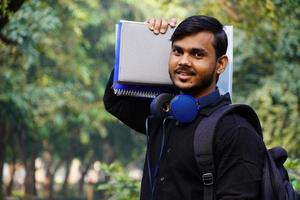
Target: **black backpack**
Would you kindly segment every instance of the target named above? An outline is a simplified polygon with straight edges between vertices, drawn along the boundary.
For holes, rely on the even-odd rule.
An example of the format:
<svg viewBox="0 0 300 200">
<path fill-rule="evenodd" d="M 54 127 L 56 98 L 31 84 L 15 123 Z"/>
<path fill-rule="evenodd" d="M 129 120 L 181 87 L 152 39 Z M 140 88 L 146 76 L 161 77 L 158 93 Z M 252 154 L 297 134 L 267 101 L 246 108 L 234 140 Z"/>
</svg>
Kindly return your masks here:
<svg viewBox="0 0 300 200">
<path fill-rule="evenodd" d="M 204 118 L 199 124 L 196 130 L 194 138 L 194 151 L 197 164 L 201 173 L 204 186 L 204 200 L 211 200 L 215 199 L 214 188 L 214 180 L 213 143 L 214 133 L 220 119 L 228 113 L 237 113 L 243 117 L 254 127 L 258 134 L 262 137 L 262 131 L 260 123 L 256 113 L 251 107 L 243 104 L 232 104 L 230 105 L 226 105 L 218 109 L 208 117 Z M 261 200 L 300 200 L 299 193 L 294 190 L 289 180 L 287 171 L 283 165 L 287 158 L 287 152 L 281 147 L 276 147 L 266 151 L 261 188 Z"/>
</svg>

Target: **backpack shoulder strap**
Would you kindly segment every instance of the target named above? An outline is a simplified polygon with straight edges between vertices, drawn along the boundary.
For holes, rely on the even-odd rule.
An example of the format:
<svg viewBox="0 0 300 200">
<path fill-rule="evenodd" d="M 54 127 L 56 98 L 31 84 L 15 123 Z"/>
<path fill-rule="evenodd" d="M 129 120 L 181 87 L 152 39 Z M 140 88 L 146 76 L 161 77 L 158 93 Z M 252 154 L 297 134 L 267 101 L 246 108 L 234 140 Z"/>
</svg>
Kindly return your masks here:
<svg viewBox="0 0 300 200">
<path fill-rule="evenodd" d="M 209 116 L 202 119 L 199 123 L 196 129 L 194 136 L 194 153 L 197 164 L 201 174 L 204 187 L 204 200 L 214 200 L 214 171 L 213 144 L 214 134 L 218 124 L 222 117 L 229 113 L 234 112 L 239 114 L 246 118 L 250 122 L 260 135 L 262 135 L 261 127 L 257 116 L 254 110 L 249 106 L 242 104 L 232 104 L 228 105 L 224 105 L 215 111 Z"/>
</svg>

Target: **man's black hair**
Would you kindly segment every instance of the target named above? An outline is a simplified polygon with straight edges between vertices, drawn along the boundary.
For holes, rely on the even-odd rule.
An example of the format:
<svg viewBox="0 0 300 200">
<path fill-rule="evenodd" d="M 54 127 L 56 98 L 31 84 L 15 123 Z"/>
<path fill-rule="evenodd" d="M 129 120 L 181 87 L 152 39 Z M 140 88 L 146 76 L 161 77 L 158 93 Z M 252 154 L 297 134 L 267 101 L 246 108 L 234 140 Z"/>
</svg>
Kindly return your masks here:
<svg viewBox="0 0 300 200">
<path fill-rule="evenodd" d="M 226 53 L 227 48 L 228 44 L 227 37 L 225 32 L 223 29 L 223 25 L 216 19 L 209 16 L 200 15 L 196 16 L 191 16 L 181 22 L 175 30 L 170 40 L 171 40 L 172 43 L 177 40 L 181 39 L 185 37 L 193 34 L 199 32 L 205 31 L 213 33 L 214 37 L 214 40 L 213 45 L 215 49 L 216 53 L 216 58 L 218 58 Z"/>
</svg>

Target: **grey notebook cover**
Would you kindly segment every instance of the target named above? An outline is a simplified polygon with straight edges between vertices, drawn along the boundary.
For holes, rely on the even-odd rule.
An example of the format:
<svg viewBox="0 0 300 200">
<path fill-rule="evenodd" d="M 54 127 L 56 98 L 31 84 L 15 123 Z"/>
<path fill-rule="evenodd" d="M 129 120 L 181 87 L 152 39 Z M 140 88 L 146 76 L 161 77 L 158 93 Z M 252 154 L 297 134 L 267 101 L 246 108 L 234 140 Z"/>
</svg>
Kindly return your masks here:
<svg viewBox="0 0 300 200">
<path fill-rule="evenodd" d="M 155 34 L 149 30 L 148 26 L 144 23 L 125 21 L 121 21 L 122 24 L 121 29 L 119 73 L 118 81 L 122 83 L 154 84 L 172 84 L 168 74 L 168 59 L 171 48 L 171 43 L 169 40 L 174 30 L 174 29 L 169 28 L 166 34 L 153 35 Z"/>
<path fill-rule="evenodd" d="M 118 50 L 118 56 L 116 56 L 118 75 L 117 79 L 119 83 L 131 85 L 131 84 L 146 85 L 171 85 L 172 83 L 169 77 L 168 70 L 168 61 L 171 48 L 170 38 L 175 29 L 169 28 L 167 32 L 168 33 L 156 35 L 150 31 L 146 23 L 121 20 L 117 27 L 119 34 L 117 34 Z M 233 29 L 232 26 L 225 26 L 225 31 L 228 37 L 228 44 L 229 42 L 227 53 L 229 59 L 229 63 L 226 70 L 220 77 L 218 82 L 218 86 L 222 94 L 232 91 L 232 63 L 233 59 L 232 52 L 232 33 Z"/>
</svg>

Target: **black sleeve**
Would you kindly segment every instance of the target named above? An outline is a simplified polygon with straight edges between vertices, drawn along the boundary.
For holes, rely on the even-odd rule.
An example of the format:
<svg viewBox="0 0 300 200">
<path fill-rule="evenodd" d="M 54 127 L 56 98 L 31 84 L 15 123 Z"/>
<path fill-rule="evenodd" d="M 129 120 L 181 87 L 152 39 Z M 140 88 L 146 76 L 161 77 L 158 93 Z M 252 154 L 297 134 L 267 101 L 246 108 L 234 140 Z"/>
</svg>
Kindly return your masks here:
<svg viewBox="0 0 300 200">
<path fill-rule="evenodd" d="M 215 155 L 216 176 L 217 174 L 216 183 L 217 181 L 216 195 L 218 200 L 256 200 L 260 199 L 260 189 L 265 151 L 265 147 L 262 138 L 256 133 L 254 128 L 244 119 L 240 115 L 233 114 L 225 117 L 221 122 L 215 140 Z"/>
<path fill-rule="evenodd" d="M 112 71 L 108 82 L 106 86 L 105 93 L 103 99 L 104 105 L 106 110 L 116 117 L 131 128 L 139 132 L 144 133 L 145 133 L 145 121 L 149 113 L 150 100 L 149 99 L 134 97 L 119 96 L 115 95 L 113 89 L 112 90 L 113 78 L 113 72 L 115 71 Z"/>
</svg>

